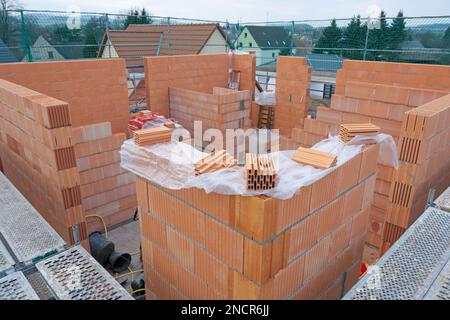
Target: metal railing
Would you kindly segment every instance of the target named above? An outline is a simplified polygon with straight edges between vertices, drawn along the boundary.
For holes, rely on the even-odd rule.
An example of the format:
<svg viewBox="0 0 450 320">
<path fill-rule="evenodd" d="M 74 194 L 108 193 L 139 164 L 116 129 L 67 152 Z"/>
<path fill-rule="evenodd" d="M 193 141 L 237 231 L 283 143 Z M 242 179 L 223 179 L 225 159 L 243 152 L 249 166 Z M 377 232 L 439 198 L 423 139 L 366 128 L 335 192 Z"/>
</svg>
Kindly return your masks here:
<svg viewBox="0 0 450 320">
<path fill-rule="evenodd" d="M 5 45 L 0 47 L 1 53 L 0 58 L 19 61 L 32 61 L 93 58 L 97 57 L 102 46 L 106 46 L 110 56 L 114 57 L 118 48 L 128 46 L 132 47 L 159 46 L 159 54 L 179 54 L 194 52 L 198 46 L 198 38 L 203 30 L 202 25 L 212 23 L 220 25 L 226 42 L 214 43 L 210 41 L 202 46 L 203 51 L 226 51 L 233 49 L 244 51 L 256 51 L 257 65 L 263 67 L 272 65 L 278 55 L 297 55 L 306 57 L 314 71 L 335 72 L 344 59 L 411 62 L 441 64 L 450 64 L 450 16 L 414 17 L 383 17 L 377 21 L 360 18 L 259 22 L 241 23 L 230 23 L 223 21 L 154 16 L 139 16 L 90 12 L 70 13 L 59 11 L 12 10 L 0 12 L 0 38 Z M 163 26 L 161 38 L 150 42 L 142 40 L 131 40 L 127 43 L 112 44 L 104 40 L 112 30 L 126 30 L 130 24 L 140 23 Z M 191 24 L 190 30 L 175 32 L 176 26 L 182 24 Z M 180 44 L 180 32 L 186 40 Z M 144 52 L 134 58 L 139 58 L 150 53 Z M 57 50 L 52 55 L 46 51 Z"/>
</svg>

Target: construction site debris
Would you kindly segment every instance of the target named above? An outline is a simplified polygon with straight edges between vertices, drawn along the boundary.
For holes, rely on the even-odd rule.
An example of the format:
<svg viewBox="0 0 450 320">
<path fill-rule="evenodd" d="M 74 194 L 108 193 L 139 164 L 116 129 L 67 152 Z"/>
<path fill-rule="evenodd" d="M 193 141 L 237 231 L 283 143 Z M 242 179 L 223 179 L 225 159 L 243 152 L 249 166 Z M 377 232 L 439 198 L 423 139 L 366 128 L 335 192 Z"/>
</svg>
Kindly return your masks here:
<svg viewBox="0 0 450 320">
<path fill-rule="evenodd" d="M 154 144 L 168 142 L 171 140 L 172 130 L 164 126 L 163 127 L 149 128 L 145 129 L 141 129 L 133 132 L 134 141 L 137 145 L 141 146 Z"/>
<path fill-rule="evenodd" d="M 236 166 L 237 162 L 231 155 L 224 150 L 217 150 L 219 151 L 214 151 L 209 155 L 194 164 L 195 170 L 195 175 L 201 175 L 199 174 L 214 172 L 221 169 L 226 168 L 230 168 Z"/>
<path fill-rule="evenodd" d="M 276 178 L 276 171 L 271 157 L 267 155 L 257 154 L 253 154 L 247 153 L 245 160 L 245 170 L 248 190 L 267 190 L 275 188 Z"/>
<path fill-rule="evenodd" d="M 370 123 L 353 123 L 351 124 L 341 124 L 340 127 L 340 137 L 343 142 L 348 142 L 353 138 L 356 136 L 360 136 L 362 135 L 366 136 L 371 135 L 375 135 L 379 133 L 380 131 L 380 127 Z"/>
<path fill-rule="evenodd" d="M 299 147 L 294 154 L 293 160 L 302 164 L 309 165 L 321 169 L 326 169 L 335 166 L 337 162 L 337 157 L 335 154 L 329 153 L 307 148 Z"/>
</svg>

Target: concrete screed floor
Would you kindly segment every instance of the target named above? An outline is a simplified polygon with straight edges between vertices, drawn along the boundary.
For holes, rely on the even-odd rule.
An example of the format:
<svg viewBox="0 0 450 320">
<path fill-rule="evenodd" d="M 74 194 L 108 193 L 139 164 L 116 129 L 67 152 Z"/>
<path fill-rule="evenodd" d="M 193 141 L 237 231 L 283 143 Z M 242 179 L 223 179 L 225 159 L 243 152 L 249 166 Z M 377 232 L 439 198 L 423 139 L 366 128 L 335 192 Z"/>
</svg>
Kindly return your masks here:
<svg viewBox="0 0 450 320">
<path fill-rule="evenodd" d="M 140 238 L 139 221 L 132 221 L 130 222 L 114 228 L 108 231 L 108 237 L 115 245 L 115 250 L 120 252 L 124 252 L 132 254 L 132 261 L 130 265 L 131 270 L 141 270 L 143 266 L 140 260 Z M 132 293 L 131 284 L 132 279 L 136 277 L 140 273 L 135 273 L 130 275 L 120 277 L 116 280 L 129 292 Z M 108 270 L 114 277 L 120 276 L 120 275 Z M 130 271 L 129 269 L 121 274 L 125 274 Z"/>
</svg>

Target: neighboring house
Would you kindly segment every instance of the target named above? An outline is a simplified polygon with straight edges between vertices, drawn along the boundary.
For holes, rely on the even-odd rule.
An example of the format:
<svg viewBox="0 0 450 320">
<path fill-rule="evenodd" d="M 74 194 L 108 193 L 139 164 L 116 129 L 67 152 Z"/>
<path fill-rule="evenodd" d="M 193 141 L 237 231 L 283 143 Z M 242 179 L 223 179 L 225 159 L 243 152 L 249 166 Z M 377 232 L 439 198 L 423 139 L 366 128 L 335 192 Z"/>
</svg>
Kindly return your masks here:
<svg viewBox="0 0 450 320">
<path fill-rule="evenodd" d="M 41 35 L 37 39 L 31 47 L 30 49 L 32 60 L 33 62 L 38 61 L 53 61 L 71 59 L 79 59 L 83 58 L 83 46 L 79 43 L 74 43 L 66 42 L 62 43 L 51 40 L 51 38 Z M 26 55 L 22 61 L 28 61 L 28 57 Z"/>
<path fill-rule="evenodd" d="M 343 57 L 335 54 L 326 54 L 308 53 L 306 54 L 302 53 L 298 53 L 294 55 L 300 57 L 305 57 L 312 70 L 313 73 L 336 73 L 338 69 L 342 69 L 342 66 L 344 59 Z"/>
<path fill-rule="evenodd" d="M 253 51 L 256 52 L 256 65 L 258 66 L 269 63 L 275 60 L 280 53 L 282 48 L 290 48 L 291 42 L 289 34 L 284 27 L 278 26 L 246 26 L 239 35 L 235 43 L 236 49 L 247 52 Z"/>
<path fill-rule="evenodd" d="M 18 60 L 13 54 L 3 41 L 0 38 L 0 63 L 6 63 L 17 62 Z"/>
<path fill-rule="evenodd" d="M 201 54 L 216 53 L 225 53 L 228 47 L 227 36 L 219 24 L 178 24 L 170 25 L 136 24 L 130 24 L 126 30 L 111 30 L 104 35 L 98 56 L 103 58 L 118 57 L 125 59 L 128 67 L 133 66 L 142 66 L 144 56 L 166 55 Z"/>
<path fill-rule="evenodd" d="M 143 56 L 170 55 L 203 54 L 220 53 L 226 53 L 229 46 L 227 39 L 227 35 L 219 24 L 178 24 L 170 25 L 136 24 L 130 24 L 126 30 L 109 30 L 109 32 L 104 34 L 98 56 L 102 58 L 121 58 L 125 59 L 129 73 L 128 87 L 129 91 L 129 96 L 139 96 L 139 88 L 143 88 L 144 80 L 140 79 L 132 81 L 131 79 L 136 77 L 132 74 L 139 74 L 143 72 Z"/>
</svg>

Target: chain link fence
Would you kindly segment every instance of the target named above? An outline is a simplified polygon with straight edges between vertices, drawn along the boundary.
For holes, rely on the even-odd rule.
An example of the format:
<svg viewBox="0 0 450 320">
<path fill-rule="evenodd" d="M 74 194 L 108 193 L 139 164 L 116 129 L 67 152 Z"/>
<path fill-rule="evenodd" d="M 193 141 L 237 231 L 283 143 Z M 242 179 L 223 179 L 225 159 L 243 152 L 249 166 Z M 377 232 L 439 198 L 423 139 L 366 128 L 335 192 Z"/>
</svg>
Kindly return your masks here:
<svg viewBox="0 0 450 320">
<path fill-rule="evenodd" d="M 351 59 L 440 64 L 450 64 L 450 16 L 426 17 L 387 17 L 383 16 L 379 19 L 360 18 L 292 21 L 276 21 L 261 23 L 229 23 L 225 21 L 213 21 L 143 15 L 137 11 L 134 15 L 94 13 L 72 13 L 51 11 L 18 10 L 0 11 L 0 62 L 25 61 L 47 61 L 69 59 L 83 59 L 101 57 L 126 57 L 128 67 L 140 68 L 142 56 L 176 54 L 226 52 L 231 49 L 255 53 L 259 70 L 270 72 L 274 70 L 276 59 L 278 55 L 293 55 L 306 57 L 314 72 L 334 72 L 341 68 L 343 59 Z M 219 25 L 219 34 L 211 33 L 207 26 L 212 24 Z"/>
</svg>

